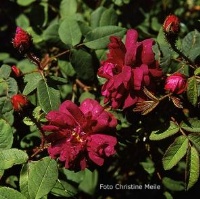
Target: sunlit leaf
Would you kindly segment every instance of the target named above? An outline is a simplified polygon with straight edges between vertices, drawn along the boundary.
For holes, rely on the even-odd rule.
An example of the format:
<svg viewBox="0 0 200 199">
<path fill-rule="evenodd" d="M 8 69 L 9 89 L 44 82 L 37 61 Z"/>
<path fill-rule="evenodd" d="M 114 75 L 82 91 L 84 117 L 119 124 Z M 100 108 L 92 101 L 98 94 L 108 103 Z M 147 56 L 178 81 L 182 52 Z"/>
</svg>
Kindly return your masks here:
<svg viewBox="0 0 200 199">
<path fill-rule="evenodd" d="M 177 133 L 178 131 L 179 133 L 179 126 L 175 123 L 172 121 L 170 121 L 169 126 L 164 125 L 164 123 L 161 127 L 160 126 L 158 130 L 154 131 L 152 131 L 152 133 L 150 135 L 149 139 L 152 140 L 161 140 L 173 135 Z"/>
<path fill-rule="evenodd" d="M 14 189 L 7 187 L 1 187 L 0 190 L 0 198 L 3 199 L 12 199 L 10 198 L 17 199 L 27 199 L 26 197 L 19 192 Z"/>
<path fill-rule="evenodd" d="M 14 148 L 10 149 L 5 149 L 0 151 L 0 169 L 6 169 L 10 168 L 14 165 L 25 163 L 28 159 L 28 155 L 24 151 L 17 149 Z"/>
<path fill-rule="evenodd" d="M 30 197 L 30 199 L 39 199 L 44 196 L 48 194 L 54 186 L 56 184 L 58 176 L 58 172 L 57 165 L 56 161 L 48 157 L 46 157 L 36 162 L 32 162 L 29 164 L 28 177 L 28 190 Z"/>
<path fill-rule="evenodd" d="M 162 180 L 163 185 L 168 189 L 172 191 L 183 191 L 185 187 L 184 186 L 184 182 L 180 181 L 177 181 L 167 177 L 164 177 Z"/>
<path fill-rule="evenodd" d="M 49 112 L 51 110 L 57 109 L 60 103 L 60 100 L 59 91 L 53 88 L 48 86 L 46 81 L 42 79 L 42 80 L 39 81 L 37 88 L 37 93 L 39 104 L 44 112 Z"/>
<path fill-rule="evenodd" d="M 187 151 L 189 141 L 188 141 L 187 137 L 182 135 L 182 136 L 177 137 L 174 142 L 170 145 L 164 155 L 162 160 L 164 169 L 167 170 L 169 170 L 173 168 L 185 155 Z"/>
<path fill-rule="evenodd" d="M 180 127 L 186 131 L 191 132 L 198 132 L 196 133 L 200 132 L 200 120 L 197 118 L 190 118 L 186 121 L 181 122 Z"/>
<path fill-rule="evenodd" d="M 186 182 L 187 180 L 186 189 L 187 190 L 188 190 L 198 181 L 199 177 L 200 168 L 199 165 L 200 161 L 199 160 L 199 154 L 197 150 L 193 147 L 192 146 L 190 150 L 188 150 L 187 157 L 187 168 L 186 172 L 187 176 Z"/>
<path fill-rule="evenodd" d="M 0 130 L 1 128 L 0 133 L 0 149 L 6 149 L 11 148 L 13 141 L 13 131 L 11 127 L 5 120 L 1 119 L 0 120 Z"/>
<path fill-rule="evenodd" d="M 198 101 L 198 94 L 197 81 L 195 76 L 191 76 L 193 77 L 188 78 L 187 85 L 188 83 L 187 90 L 187 97 L 190 103 L 194 106 L 196 106 Z"/>
</svg>

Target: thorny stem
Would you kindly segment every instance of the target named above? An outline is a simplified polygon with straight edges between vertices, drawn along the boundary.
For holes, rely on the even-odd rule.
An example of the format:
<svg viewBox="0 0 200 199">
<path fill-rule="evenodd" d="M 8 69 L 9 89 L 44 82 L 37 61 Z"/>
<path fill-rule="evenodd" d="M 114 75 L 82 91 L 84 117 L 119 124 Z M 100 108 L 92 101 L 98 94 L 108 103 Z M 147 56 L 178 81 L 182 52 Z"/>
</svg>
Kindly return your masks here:
<svg viewBox="0 0 200 199">
<path fill-rule="evenodd" d="M 171 46 L 173 50 L 177 53 L 188 63 L 189 63 L 190 67 L 194 69 L 196 68 L 196 67 L 193 61 L 191 60 L 184 54 L 176 47 L 175 43 L 170 43 Z"/>
<path fill-rule="evenodd" d="M 38 66 L 38 69 L 42 69 L 42 68 L 39 58 L 38 58 L 32 53 L 26 53 L 26 55 L 25 56 L 33 63 Z"/>
<path fill-rule="evenodd" d="M 33 157 L 38 153 L 45 148 L 45 134 L 42 128 L 40 123 L 34 118 L 35 117 L 30 114 L 29 115 L 29 116 L 29 117 L 34 124 L 35 124 L 39 131 L 41 135 L 41 140 L 40 147 L 37 147 L 36 151 L 30 156 Z"/>
</svg>

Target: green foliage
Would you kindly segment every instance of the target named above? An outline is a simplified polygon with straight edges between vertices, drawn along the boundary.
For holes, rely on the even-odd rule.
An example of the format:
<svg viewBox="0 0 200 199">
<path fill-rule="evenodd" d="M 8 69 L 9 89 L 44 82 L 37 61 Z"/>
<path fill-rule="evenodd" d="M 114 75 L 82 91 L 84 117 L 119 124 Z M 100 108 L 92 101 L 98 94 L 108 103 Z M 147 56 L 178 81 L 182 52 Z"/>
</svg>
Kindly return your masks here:
<svg viewBox="0 0 200 199">
<path fill-rule="evenodd" d="M 23 167 L 20 176 L 20 188 L 22 193 L 28 198 L 32 199 L 41 198 L 49 193 L 56 183 L 58 176 L 57 164 L 56 164 L 55 160 L 50 159 L 49 157 L 45 157 L 39 161 L 29 163 Z"/>
</svg>

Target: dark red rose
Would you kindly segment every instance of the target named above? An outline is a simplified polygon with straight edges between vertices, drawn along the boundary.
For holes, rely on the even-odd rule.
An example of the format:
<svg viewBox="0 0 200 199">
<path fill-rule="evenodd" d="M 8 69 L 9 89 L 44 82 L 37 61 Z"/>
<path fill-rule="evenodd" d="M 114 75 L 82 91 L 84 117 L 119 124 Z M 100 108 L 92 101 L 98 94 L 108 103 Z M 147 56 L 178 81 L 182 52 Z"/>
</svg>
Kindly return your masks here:
<svg viewBox="0 0 200 199">
<path fill-rule="evenodd" d="M 49 155 L 53 158 L 59 158 L 59 160 L 65 163 L 65 168 L 77 168 L 85 169 L 88 165 L 88 161 L 90 160 L 98 165 L 102 165 L 105 158 L 116 153 L 114 148 L 118 140 L 113 136 L 104 134 L 107 132 L 111 132 L 116 129 L 117 121 L 113 115 L 105 110 L 96 100 L 90 99 L 86 99 L 81 103 L 80 107 L 68 100 L 62 103 L 57 111 L 50 111 L 47 115 L 48 124 L 44 125 L 42 130 L 49 132 L 47 136 L 46 135 L 46 140 L 51 143 L 50 148 L 49 146 L 48 151 Z"/>
</svg>

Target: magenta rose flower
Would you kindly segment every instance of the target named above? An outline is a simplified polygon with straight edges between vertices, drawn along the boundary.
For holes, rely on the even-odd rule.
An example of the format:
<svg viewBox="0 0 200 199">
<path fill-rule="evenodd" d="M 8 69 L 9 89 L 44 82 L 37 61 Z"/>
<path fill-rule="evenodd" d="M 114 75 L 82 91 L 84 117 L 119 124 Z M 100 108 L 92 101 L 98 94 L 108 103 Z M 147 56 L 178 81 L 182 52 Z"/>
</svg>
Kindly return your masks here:
<svg viewBox="0 0 200 199">
<path fill-rule="evenodd" d="M 46 138 L 47 142 L 50 142 L 51 144 L 48 149 L 49 155 L 53 158 L 59 158 L 59 160 L 65 163 L 65 168 L 79 168 L 83 169 L 88 166 L 88 162 L 92 162 L 100 166 L 103 165 L 105 158 L 115 154 L 115 145 L 117 144 L 117 140 L 114 136 L 104 134 L 107 132 L 112 132 L 116 129 L 117 121 L 112 114 L 108 112 L 95 100 L 90 99 L 86 99 L 81 103 L 80 107 L 68 100 L 62 103 L 57 111 L 50 111 L 46 117 L 48 121 L 47 125 L 43 125 L 43 130 L 47 132 Z"/>
<path fill-rule="evenodd" d="M 177 72 L 177 73 L 171 75 L 167 77 L 164 89 L 170 92 L 176 94 L 180 94 L 184 92 L 185 91 L 187 87 L 187 83 L 186 76 L 182 74 Z"/>
<path fill-rule="evenodd" d="M 105 103 L 110 103 L 113 109 L 121 108 L 123 109 L 133 105 L 140 100 L 144 100 L 145 96 L 143 94 L 142 90 L 144 86 L 151 88 L 153 87 L 153 78 L 162 76 L 162 72 L 154 58 L 154 54 L 152 50 L 152 46 L 154 42 L 153 39 L 147 39 L 143 41 L 137 42 L 138 36 L 137 30 L 131 29 L 127 31 L 126 37 L 125 44 L 121 41 L 121 39 L 115 36 L 110 36 L 110 42 L 108 46 L 109 52 L 107 55 L 107 60 L 103 61 L 100 68 L 98 70 L 98 75 L 101 77 L 106 78 L 107 81 L 105 83 L 102 87 L 102 95 L 105 97 L 104 100 Z"/>
</svg>

